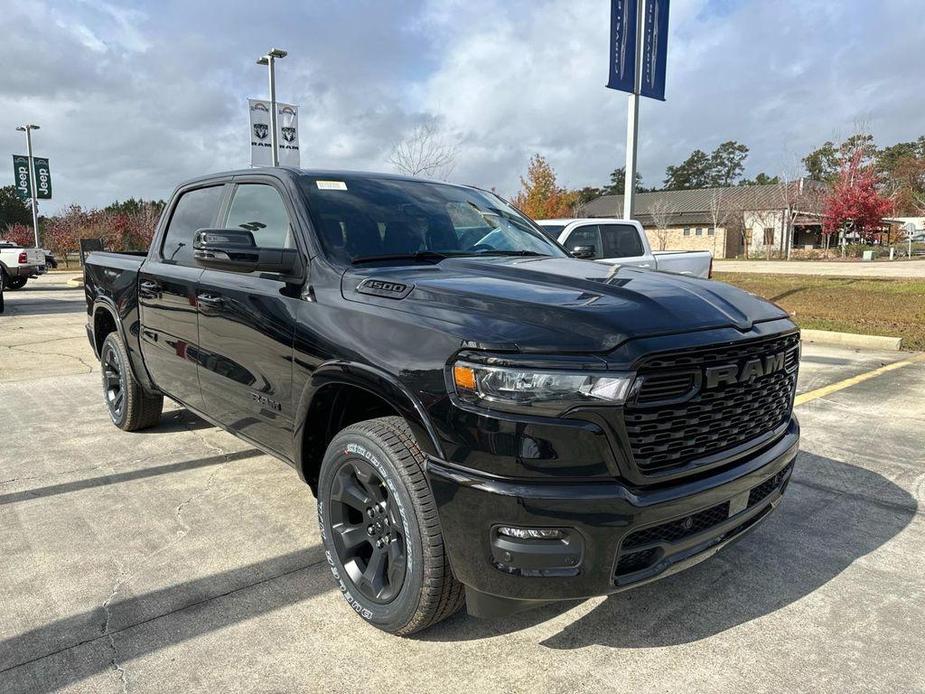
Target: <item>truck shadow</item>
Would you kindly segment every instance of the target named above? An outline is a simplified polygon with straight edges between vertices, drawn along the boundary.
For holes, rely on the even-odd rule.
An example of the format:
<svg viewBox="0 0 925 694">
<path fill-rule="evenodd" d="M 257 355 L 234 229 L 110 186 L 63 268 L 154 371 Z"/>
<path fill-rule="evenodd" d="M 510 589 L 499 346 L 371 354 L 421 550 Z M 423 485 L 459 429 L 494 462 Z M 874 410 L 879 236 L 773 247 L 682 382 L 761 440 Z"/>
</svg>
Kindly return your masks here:
<svg viewBox="0 0 925 694">
<path fill-rule="evenodd" d="M 918 509 L 914 497 L 876 472 L 824 457 L 802 452 L 787 493 L 780 507 L 750 535 L 696 567 L 660 581 L 610 596 L 598 606 L 541 643 L 548 647 L 562 650 L 601 644 L 615 648 L 644 648 L 677 645 L 698 641 L 774 612 L 818 590 L 859 559 L 887 543 L 908 525 Z M 423 638 L 444 641 L 477 639 L 525 629 L 557 616 L 576 606 L 576 601 L 549 606 L 504 620 L 482 621 L 458 617 L 423 634 Z"/>
</svg>

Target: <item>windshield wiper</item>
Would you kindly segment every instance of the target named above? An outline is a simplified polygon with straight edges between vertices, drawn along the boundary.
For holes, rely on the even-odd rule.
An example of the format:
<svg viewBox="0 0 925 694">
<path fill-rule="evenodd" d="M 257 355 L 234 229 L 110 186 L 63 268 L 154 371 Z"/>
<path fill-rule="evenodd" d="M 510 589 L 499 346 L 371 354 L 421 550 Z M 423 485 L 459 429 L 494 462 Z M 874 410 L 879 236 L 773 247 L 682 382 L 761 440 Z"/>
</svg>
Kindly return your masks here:
<svg viewBox="0 0 925 694">
<path fill-rule="evenodd" d="M 362 256 L 352 259 L 351 263 L 355 265 L 376 261 L 403 260 L 421 261 L 438 262 L 445 259 L 454 253 L 447 252 L 439 252 L 426 250 L 412 253 L 406 253 L 388 254 L 368 256 Z"/>
</svg>

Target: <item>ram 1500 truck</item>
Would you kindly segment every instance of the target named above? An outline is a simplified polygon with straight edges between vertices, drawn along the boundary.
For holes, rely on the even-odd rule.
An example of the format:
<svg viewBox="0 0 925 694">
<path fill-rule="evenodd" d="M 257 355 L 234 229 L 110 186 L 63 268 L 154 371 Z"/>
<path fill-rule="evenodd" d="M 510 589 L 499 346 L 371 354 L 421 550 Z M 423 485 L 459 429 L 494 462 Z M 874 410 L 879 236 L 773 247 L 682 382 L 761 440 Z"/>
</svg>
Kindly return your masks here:
<svg viewBox="0 0 925 694">
<path fill-rule="evenodd" d="M 540 220 L 536 222 L 546 234 L 571 252 L 573 256 L 611 264 L 633 265 L 650 269 L 707 278 L 712 275 L 712 254 L 708 251 L 653 251 L 642 226 L 638 221 L 621 219 L 586 218 L 582 219 L 560 219 Z"/>
<path fill-rule="evenodd" d="M 14 243 L 0 240 L 0 273 L 3 277 L 5 288 L 15 290 L 22 288 L 29 278 L 37 277 L 46 272 L 46 257 L 44 249 L 26 248 Z"/>
<path fill-rule="evenodd" d="M 553 600 L 584 598 L 632 588 L 698 563 L 753 529 L 779 504 L 791 476 L 800 432 L 792 411 L 800 348 L 798 330 L 781 308 L 723 283 L 574 258 L 496 194 L 474 188 L 380 174 L 268 168 L 211 175 L 183 184 L 174 192 L 146 254 L 91 253 L 86 264 L 87 335 L 101 362 L 103 397 L 114 425 L 128 431 L 157 424 L 164 396 L 293 466 L 315 495 L 321 537 L 335 582 L 356 614 L 389 633 L 410 634 L 449 616 L 466 602 L 471 615 L 496 616 Z"/>
</svg>

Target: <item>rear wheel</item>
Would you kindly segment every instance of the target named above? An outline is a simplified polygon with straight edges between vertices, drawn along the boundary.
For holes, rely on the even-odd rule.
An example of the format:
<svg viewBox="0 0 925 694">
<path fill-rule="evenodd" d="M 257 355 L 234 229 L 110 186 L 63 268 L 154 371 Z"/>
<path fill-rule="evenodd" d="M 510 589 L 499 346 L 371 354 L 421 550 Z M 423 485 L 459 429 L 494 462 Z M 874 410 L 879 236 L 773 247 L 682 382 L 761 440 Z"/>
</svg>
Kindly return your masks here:
<svg viewBox="0 0 925 694">
<path fill-rule="evenodd" d="M 406 635 L 422 630 L 455 613 L 464 603 L 463 587 L 452 574 L 445 551 L 434 500 L 423 473 L 424 454 L 417 445 L 405 421 L 399 417 L 384 417 L 351 425 L 334 437 L 326 452 L 320 473 L 318 498 L 319 520 L 329 565 L 345 599 L 358 614 L 375 626 L 390 633 Z"/>
<path fill-rule="evenodd" d="M 26 284 L 28 277 L 16 276 L 18 277 L 7 277 L 4 285 L 6 289 L 15 290 L 21 289 Z"/>
<path fill-rule="evenodd" d="M 163 406 L 163 395 L 148 395 L 136 380 L 130 369 L 127 351 L 120 337 L 115 331 L 106 336 L 101 351 L 100 358 L 104 399 L 113 423 L 118 427 L 126 431 L 140 430 L 154 425 L 159 422 Z"/>
</svg>

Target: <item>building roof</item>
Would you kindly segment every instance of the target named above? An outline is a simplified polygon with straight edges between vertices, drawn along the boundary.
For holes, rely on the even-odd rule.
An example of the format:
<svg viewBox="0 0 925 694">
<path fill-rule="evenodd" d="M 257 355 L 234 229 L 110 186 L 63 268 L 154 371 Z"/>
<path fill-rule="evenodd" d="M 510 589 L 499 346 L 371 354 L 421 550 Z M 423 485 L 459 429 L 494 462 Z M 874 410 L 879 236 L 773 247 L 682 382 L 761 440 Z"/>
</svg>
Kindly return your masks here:
<svg viewBox="0 0 925 694">
<path fill-rule="evenodd" d="M 805 179 L 786 184 L 789 188 L 785 189 L 783 184 L 746 185 L 730 187 L 681 190 L 672 190 L 638 193 L 636 197 L 634 218 L 650 218 L 659 206 L 667 206 L 674 222 L 708 223 L 710 219 L 710 210 L 716 203 L 722 208 L 736 210 L 769 210 L 786 208 L 788 203 L 803 208 L 814 210 L 819 207 L 824 185 L 816 181 Z M 609 217 L 622 215 L 623 195 L 605 195 L 589 202 L 581 210 L 588 217 Z"/>
</svg>

